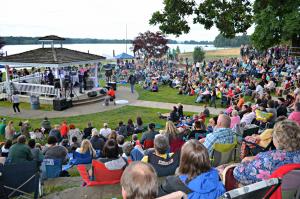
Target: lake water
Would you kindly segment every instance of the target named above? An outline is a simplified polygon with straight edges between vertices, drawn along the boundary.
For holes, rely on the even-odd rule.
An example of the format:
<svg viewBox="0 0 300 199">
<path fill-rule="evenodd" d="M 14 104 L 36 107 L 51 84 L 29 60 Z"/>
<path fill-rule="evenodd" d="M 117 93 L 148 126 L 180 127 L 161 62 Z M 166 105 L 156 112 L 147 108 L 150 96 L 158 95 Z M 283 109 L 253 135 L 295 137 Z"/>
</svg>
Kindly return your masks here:
<svg viewBox="0 0 300 199">
<path fill-rule="evenodd" d="M 113 57 L 113 51 L 115 51 L 115 55 L 122 54 L 120 53 L 126 52 L 126 45 L 124 44 L 64 44 L 63 47 L 66 48 L 83 52 L 88 52 L 93 54 L 100 55 L 107 57 L 108 59 Z M 2 48 L 3 53 L 7 52 L 7 55 L 10 55 L 19 53 L 39 48 L 41 48 L 41 44 L 36 44 L 38 45 L 7 45 Z M 168 44 L 168 46 L 172 49 L 176 49 L 177 46 L 179 46 L 181 52 L 192 52 L 196 46 L 201 46 L 206 50 L 213 50 L 218 49 L 211 45 L 201 45 L 179 44 Z M 132 49 L 132 45 L 128 43 L 127 48 L 127 53 L 133 55 Z"/>
</svg>

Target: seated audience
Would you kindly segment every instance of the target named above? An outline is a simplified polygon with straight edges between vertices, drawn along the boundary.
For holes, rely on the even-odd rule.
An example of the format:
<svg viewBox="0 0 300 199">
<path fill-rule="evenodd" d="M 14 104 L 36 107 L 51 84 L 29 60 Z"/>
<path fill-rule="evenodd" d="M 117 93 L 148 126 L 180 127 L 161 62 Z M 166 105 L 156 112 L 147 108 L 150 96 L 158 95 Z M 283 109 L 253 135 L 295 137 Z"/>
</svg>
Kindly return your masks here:
<svg viewBox="0 0 300 199">
<path fill-rule="evenodd" d="M 124 125 L 123 121 L 120 121 L 118 126 L 116 130 L 120 136 L 121 135 L 122 135 L 126 137 L 128 136 L 127 127 L 128 126 Z"/>
<path fill-rule="evenodd" d="M 88 122 L 86 129 L 85 127 L 83 131 L 83 135 L 82 139 L 89 139 L 91 137 L 92 131 L 92 129 L 95 127 L 93 127 L 91 122 Z"/>
<path fill-rule="evenodd" d="M 17 143 L 12 145 L 9 150 L 9 152 L 7 160 L 8 163 L 21 163 L 25 161 L 29 161 L 33 160 L 33 157 L 30 148 L 25 144 L 26 142 L 26 136 L 22 135 L 17 138 Z"/>
<path fill-rule="evenodd" d="M 99 150 L 102 151 L 103 149 L 104 143 L 105 145 L 105 141 L 104 137 L 100 136 L 99 137 L 99 133 L 96 128 L 93 128 L 92 131 L 92 135 L 90 141 L 92 145 L 92 146 L 95 150 Z"/>
<path fill-rule="evenodd" d="M 141 117 L 138 116 L 136 119 L 135 130 L 135 134 L 143 132 L 144 128 L 143 122 Z"/>
<path fill-rule="evenodd" d="M 194 126 L 194 128 L 190 133 L 188 137 L 188 139 L 194 139 L 196 138 L 196 134 L 198 134 L 198 139 L 205 138 L 206 136 L 207 130 L 206 132 L 206 127 L 203 121 L 201 119 L 197 121 L 195 121 Z"/>
<path fill-rule="evenodd" d="M 289 115 L 288 119 L 294 121 L 298 124 L 300 125 L 300 104 L 299 102 L 295 104 L 294 107 L 294 111 Z"/>
<path fill-rule="evenodd" d="M 179 158 L 178 153 L 168 153 L 169 148 L 169 144 L 168 139 L 166 136 L 160 134 L 155 136 L 154 143 L 154 152 L 149 150 L 148 154 L 143 157 L 142 161 L 148 163 L 149 163 L 154 167 L 156 171 L 158 176 L 165 176 L 172 175 L 176 172 L 175 171 L 179 164 Z"/>
<path fill-rule="evenodd" d="M 12 140 L 14 138 L 14 134 L 16 133 L 15 129 L 13 125 L 14 125 L 13 121 L 9 121 L 7 126 L 5 128 L 5 139 L 8 140 Z"/>
<path fill-rule="evenodd" d="M 49 134 L 49 138 L 51 136 L 56 138 L 58 143 L 59 142 L 63 139 L 62 138 L 60 131 L 60 126 L 56 124 L 55 126 L 54 124 L 54 128 L 50 130 Z"/>
<path fill-rule="evenodd" d="M 120 135 L 118 135 L 116 140 L 118 145 L 119 156 L 120 155 L 124 154 L 123 153 L 123 150 L 122 150 L 124 142 L 125 142 L 125 140 L 124 136 Z"/>
<path fill-rule="evenodd" d="M 75 125 L 74 124 L 70 124 L 69 127 L 68 138 L 69 136 L 69 142 L 70 144 L 74 143 L 72 141 L 72 137 L 77 137 L 78 144 L 79 143 L 81 143 L 82 139 L 82 135 L 79 129 L 75 127 Z"/>
<path fill-rule="evenodd" d="M 128 119 L 127 126 L 127 135 L 125 136 L 129 136 L 133 134 L 134 132 L 134 127 L 135 129 L 132 119 Z"/>
<path fill-rule="evenodd" d="M 150 140 L 154 141 L 155 135 L 160 134 L 156 131 L 155 130 L 155 125 L 154 123 L 150 123 L 148 126 L 148 131 L 143 133 L 141 139 L 140 143 L 143 145 L 144 145 L 145 140 Z"/>
<path fill-rule="evenodd" d="M 108 138 L 109 134 L 111 133 L 111 129 L 107 127 L 109 126 L 107 125 L 109 124 L 105 123 L 103 124 L 104 128 L 101 128 L 100 131 L 100 135 L 105 136 L 103 137 Z"/>
<path fill-rule="evenodd" d="M 91 158 L 95 158 L 96 157 L 96 153 L 89 140 L 85 139 L 84 139 L 81 144 L 80 148 L 77 148 L 76 151 L 77 152 L 81 154 L 89 154 Z"/>
<path fill-rule="evenodd" d="M 36 143 L 34 139 L 30 139 L 28 142 L 28 147 L 29 145 L 32 154 L 33 160 L 34 160 L 41 163 L 42 162 L 44 157 L 40 149 L 41 148 L 36 147 Z"/>
<path fill-rule="evenodd" d="M 65 139 L 67 142 L 69 146 L 69 147 L 71 150 L 73 152 L 78 148 L 80 147 L 80 142 L 79 144 L 78 140 L 76 136 L 73 136 L 72 139 L 72 144 L 69 145 L 69 143 L 67 139 Z M 68 147 L 64 146 L 67 148 L 68 148 Z"/>
<path fill-rule="evenodd" d="M 294 122 L 289 120 L 285 120 L 275 124 L 273 134 L 273 142 L 277 150 L 273 150 L 265 152 L 261 152 L 257 155 L 252 157 L 247 157 L 243 159 L 241 163 L 235 168 L 233 173 L 235 178 L 240 184 L 245 185 L 251 184 L 259 181 L 267 179 L 276 169 L 283 165 L 293 163 L 300 163 L 300 127 Z"/>
<path fill-rule="evenodd" d="M 175 176 L 171 176 L 167 177 L 164 183 L 160 186 L 159 191 L 159 196 L 165 195 L 177 191 L 181 191 L 187 194 L 189 199 L 200 198 L 214 199 L 219 197 L 226 191 L 219 177 L 217 169 L 211 167 L 209 155 L 207 149 L 199 142 L 195 140 L 190 140 L 183 145 L 181 152 L 180 163 L 177 171 Z"/>
<path fill-rule="evenodd" d="M 133 162 L 125 169 L 121 178 L 122 195 L 123 199 L 153 199 L 157 197 L 158 189 L 158 181 L 157 176 L 154 169 L 151 165 L 141 162 Z"/>
<path fill-rule="evenodd" d="M 161 134 L 165 135 L 168 139 L 170 147 L 170 151 L 173 152 L 175 152 L 180 151 L 181 147 L 184 143 L 183 139 L 184 135 L 185 134 L 181 133 L 183 132 L 178 130 L 172 121 L 167 121 L 166 124 L 165 129 L 160 131 Z"/>
<path fill-rule="evenodd" d="M 50 132 L 51 128 L 51 122 L 47 119 L 49 118 L 45 117 L 41 124 L 41 128 L 45 129 L 43 130 L 45 131 L 43 132 L 48 134 Z"/>
<path fill-rule="evenodd" d="M 68 136 L 69 129 L 66 121 L 63 121 L 63 122 L 60 127 L 60 131 L 62 139 L 63 138 L 67 138 Z"/>
<path fill-rule="evenodd" d="M 126 159 L 122 157 L 119 156 L 119 152 L 118 147 L 116 140 L 110 139 L 108 140 L 107 140 L 103 148 L 102 155 L 102 157 L 97 159 L 97 161 L 99 161 L 105 164 L 106 168 L 110 170 L 115 170 L 124 169 L 127 165 L 128 164 Z"/>
<path fill-rule="evenodd" d="M 49 136 L 47 142 L 47 144 L 43 150 L 43 153 L 45 157 L 45 159 L 59 159 L 61 160 L 63 164 L 67 163 L 68 159 L 67 155 L 68 151 L 65 147 L 57 145 L 57 141 L 56 137 L 52 136 Z"/>
<path fill-rule="evenodd" d="M 238 115 L 238 111 L 237 110 L 233 110 L 231 114 L 233 116 L 230 118 L 231 120 L 230 128 L 234 128 L 236 125 L 240 124 L 240 116 Z"/>
<path fill-rule="evenodd" d="M 6 141 L 2 147 L 1 148 L 1 157 L 8 157 L 10 147 L 12 146 L 12 141 L 10 140 L 6 140 Z"/>
<path fill-rule="evenodd" d="M 232 131 L 230 128 L 230 126 L 231 120 L 229 116 L 222 114 L 220 115 L 219 116 L 217 122 L 216 130 L 214 132 L 207 135 L 203 144 L 208 149 L 210 156 L 212 153 L 213 147 L 215 143 L 226 144 L 230 144 L 234 142 L 234 136 Z"/>
<path fill-rule="evenodd" d="M 207 133 L 212 133 L 214 130 L 216 126 L 218 117 L 212 117 L 214 118 L 210 118 L 208 122 L 207 131 Z"/>
</svg>

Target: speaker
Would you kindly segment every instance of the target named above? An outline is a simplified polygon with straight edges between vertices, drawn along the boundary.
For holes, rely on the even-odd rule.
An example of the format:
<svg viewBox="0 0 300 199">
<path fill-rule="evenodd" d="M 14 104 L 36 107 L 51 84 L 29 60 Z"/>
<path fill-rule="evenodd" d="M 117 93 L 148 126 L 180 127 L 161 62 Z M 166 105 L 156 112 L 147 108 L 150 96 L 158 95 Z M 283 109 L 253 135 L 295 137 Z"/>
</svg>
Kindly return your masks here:
<svg viewBox="0 0 300 199">
<path fill-rule="evenodd" d="M 97 92 L 95 91 L 91 91 L 87 93 L 88 97 L 96 97 L 97 96 Z"/>
<path fill-rule="evenodd" d="M 53 102 L 53 109 L 57 111 L 61 111 L 66 109 L 72 107 L 72 102 L 71 100 L 61 99 L 54 99 Z"/>
<path fill-rule="evenodd" d="M 54 79 L 54 88 L 56 89 L 60 89 L 61 88 L 60 81 L 59 79 Z"/>
</svg>

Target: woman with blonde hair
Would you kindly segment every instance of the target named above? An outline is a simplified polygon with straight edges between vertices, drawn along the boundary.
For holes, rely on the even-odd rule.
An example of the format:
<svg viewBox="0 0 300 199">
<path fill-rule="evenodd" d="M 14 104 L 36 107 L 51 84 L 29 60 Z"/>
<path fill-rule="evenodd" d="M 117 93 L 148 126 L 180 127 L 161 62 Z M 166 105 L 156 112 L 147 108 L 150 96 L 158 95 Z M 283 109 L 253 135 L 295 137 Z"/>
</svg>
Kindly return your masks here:
<svg viewBox="0 0 300 199">
<path fill-rule="evenodd" d="M 96 153 L 90 141 L 86 139 L 84 139 L 81 144 L 81 147 L 76 149 L 76 153 L 77 152 L 81 154 L 85 154 L 89 153 L 92 157 L 93 158 L 97 157 L 96 156 Z"/>
<path fill-rule="evenodd" d="M 9 121 L 8 124 L 5 129 L 5 139 L 8 140 L 12 140 L 15 133 L 16 132 L 14 127 L 13 126 L 13 121 Z"/>
<path fill-rule="evenodd" d="M 166 124 L 165 129 L 159 132 L 164 135 L 168 138 L 170 147 L 170 151 L 172 152 L 176 152 L 180 150 L 182 145 L 184 144 L 183 137 L 184 135 L 181 133 L 179 131 L 176 127 L 172 121 L 167 121 Z"/>
</svg>

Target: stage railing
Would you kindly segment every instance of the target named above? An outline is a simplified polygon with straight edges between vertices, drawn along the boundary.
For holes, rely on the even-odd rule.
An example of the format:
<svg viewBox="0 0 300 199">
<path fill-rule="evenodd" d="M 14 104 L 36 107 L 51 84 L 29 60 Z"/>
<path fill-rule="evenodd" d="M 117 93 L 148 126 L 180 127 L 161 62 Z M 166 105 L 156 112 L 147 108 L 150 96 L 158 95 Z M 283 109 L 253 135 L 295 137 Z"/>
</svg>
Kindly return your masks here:
<svg viewBox="0 0 300 199">
<path fill-rule="evenodd" d="M 40 82 L 42 75 L 40 74 L 31 74 L 29 75 L 20 77 L 16 76 L 12 79 L 12 82 L 20 82 L 25 81 L 29 83 L 40 83 Z"/>
<path fill-rule="evenodd" d="M 58 96 L 59 92 L 59 90 L 54 88 L 54 86 L 48 85 L 34 84 L 24 83 L 12 82 L 14 91 L 18 91 L 20 94 L 24 93 L 32 95 L 43 95 L 54 96 Z"/>
</svg>

